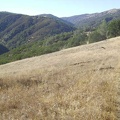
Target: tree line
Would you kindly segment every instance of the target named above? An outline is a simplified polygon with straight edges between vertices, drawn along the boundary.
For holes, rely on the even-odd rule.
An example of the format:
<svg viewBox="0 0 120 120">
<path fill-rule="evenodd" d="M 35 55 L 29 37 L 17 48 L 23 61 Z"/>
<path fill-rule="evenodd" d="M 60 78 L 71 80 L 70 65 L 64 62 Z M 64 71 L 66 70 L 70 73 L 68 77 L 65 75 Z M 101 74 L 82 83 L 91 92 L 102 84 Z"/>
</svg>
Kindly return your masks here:
<svg viewBox="0 0 120 120">
<path fill-rule="evenodd" d="M 120 21 L 118 18 L 117 20 L 113 20 L 113 21 L 107 23 L 104 19 L 102 22 L 94 31 L 90 32 L 90 34 L 88 36 L 88 41 L 91 42 L 95 42 L 107 39 L 118 36 L 120 36 Z"/>
<path fill-rule="evenodd" d="M 0 64 L 4 64 L 10 62 L 22 59 L 34 56 L 38 56 L 40 55 L 49 53 L 61 50 L 62 49 L 73 47 L 85 44 L 90 43 L 101 41 L 109 38 L 119 36 L 120 34 L 120 20 L 115 20 L 108 23 L 104 20 L 97 28 L 91 31 L 84 30 L 82 29 L 78 29 L 74 31 L 70 32 L 65 32 L 57 35 L 51 36 L 42 40 L 41 40 L 20 46 L 14 49 L 9 52 L 2 55 L 0 55 Z"/>
</svg>

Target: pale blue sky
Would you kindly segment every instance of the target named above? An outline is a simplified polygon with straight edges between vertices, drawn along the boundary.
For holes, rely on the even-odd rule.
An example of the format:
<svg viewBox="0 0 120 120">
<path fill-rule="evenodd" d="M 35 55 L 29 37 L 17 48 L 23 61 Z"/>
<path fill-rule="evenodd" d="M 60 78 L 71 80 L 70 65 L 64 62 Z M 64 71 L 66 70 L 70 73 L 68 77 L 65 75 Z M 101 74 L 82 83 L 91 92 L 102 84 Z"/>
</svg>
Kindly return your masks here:
<svg viewBox="0 0 120 120">
<path fill-rule="evenodd" d="M 0 0 L 0 11 L 6 11 L 10 12 L 19 13 L 30 15 L 34 15 L 45 14 L 52 14 L 56 16 L 61 17 L 77 15 L 88 13 L 102 12 L 103 11 L 115 8 L 120 8 L 120 0 Z"/>
</svg>

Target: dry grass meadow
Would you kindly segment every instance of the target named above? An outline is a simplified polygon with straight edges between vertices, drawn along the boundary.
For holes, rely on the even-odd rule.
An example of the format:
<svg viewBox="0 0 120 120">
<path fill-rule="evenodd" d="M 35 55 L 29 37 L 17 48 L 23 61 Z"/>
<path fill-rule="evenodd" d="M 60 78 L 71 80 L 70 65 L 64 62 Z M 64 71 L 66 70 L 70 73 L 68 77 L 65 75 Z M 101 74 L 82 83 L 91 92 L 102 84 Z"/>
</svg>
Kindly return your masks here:
<svg viewBox="0 0 120 120">
<path fill-rule="evenodd" d="M 84 45 L 79 47 L 72 48 L 49 54 L 22 60 L 0 66 L 0 120 L 119 120 L 120 118 L 120 91 L 119 93 L 120 85 L 120 37 L 119 37 L 108 40 L 88 45 Z"/>
</svg>

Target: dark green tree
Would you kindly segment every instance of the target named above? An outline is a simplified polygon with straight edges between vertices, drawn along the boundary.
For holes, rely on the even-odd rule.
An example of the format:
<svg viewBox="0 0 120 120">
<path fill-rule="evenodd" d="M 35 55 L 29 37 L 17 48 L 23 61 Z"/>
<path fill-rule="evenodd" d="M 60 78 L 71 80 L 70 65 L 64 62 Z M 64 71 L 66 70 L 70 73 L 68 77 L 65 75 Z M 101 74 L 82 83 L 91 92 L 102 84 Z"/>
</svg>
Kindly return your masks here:
<svg viewBox="0 0 120 120">
<path fill-rule="evenodd" d="M 111 21 L 108 26 L 108 33 L 109 37 L 115 37 L 120 35 L 120 20 L 113 20 L 115 21 Z"/>
<path fill-rule="evenodd" d="M 95 31 L 89 34 L 89 36 L 88 41 L 89 39 L 89 43 L 97 42 L 103 40 L 104 40 L 104 36 L 102 36 L 99 32 Z"/>
<path fill-rule="evenodd" d="M 107 23 L 104 19 L 97 29 L 97 32 L 101 34 L 102 38 L 105 39 L 107 38 L 108 28 Z"/>
<path fill-rule="evenodd" d="M 77 34 L 79 33 L 74 33 L 73 37 L 68 40 L 68 47 L 72 47 L 81 45 L 86 44 L 87 40 L 87 35 L 85 33 L 81 33 Z"/>
</svg>

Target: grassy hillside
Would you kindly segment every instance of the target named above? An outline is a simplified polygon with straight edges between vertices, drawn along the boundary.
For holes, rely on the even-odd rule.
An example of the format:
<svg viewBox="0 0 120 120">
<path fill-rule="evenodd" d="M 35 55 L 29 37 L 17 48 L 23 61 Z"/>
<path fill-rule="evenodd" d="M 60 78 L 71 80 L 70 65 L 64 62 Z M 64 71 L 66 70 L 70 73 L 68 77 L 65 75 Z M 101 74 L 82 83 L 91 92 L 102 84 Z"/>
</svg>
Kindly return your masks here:
<svg viewBox="0 0 120 120">
<path fill-rule="evenodd" d="M 35 41 L 40 40 L 42 40 L 46 38 L 47 37 L 64 32 L 69 32 L 74 30 L 75 28 L 70 24 L 66 22 L 63 22 L 63 20 L 55 18 L 50 17 L 38 16 L 30 16 L 18 14 L 9 13 L 5 12 L 1 12 L 0 15 L 0 43 L 1 43 L 6 46 L 10 49 L 20 46 L 20 45 Z"/>
<path fill-rule="evenodd" d="M 54 53 L 31 58 L 3 65 L 0 66 L 0 97 L 0 119 L 9 119 L 9 118 L 14 120 L 18 119 L 53 120 L 102 120 L 116 120 L 120 118 L 119 113 L 120 107 L 119 103 L 120 103 L 119 89 L 120 81 L 120 53 L 119 55 L 120 47 L 120 37 L 119 37 L 108 40 L 88 45 L 84 45 L 80 47 L 71 48 Z"/>
</svg>

